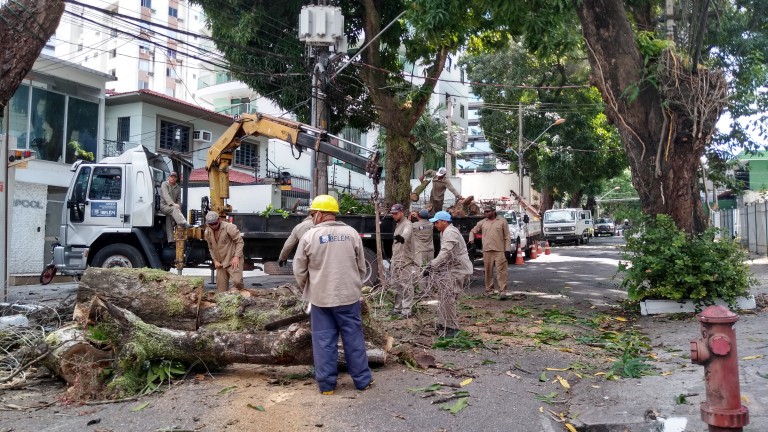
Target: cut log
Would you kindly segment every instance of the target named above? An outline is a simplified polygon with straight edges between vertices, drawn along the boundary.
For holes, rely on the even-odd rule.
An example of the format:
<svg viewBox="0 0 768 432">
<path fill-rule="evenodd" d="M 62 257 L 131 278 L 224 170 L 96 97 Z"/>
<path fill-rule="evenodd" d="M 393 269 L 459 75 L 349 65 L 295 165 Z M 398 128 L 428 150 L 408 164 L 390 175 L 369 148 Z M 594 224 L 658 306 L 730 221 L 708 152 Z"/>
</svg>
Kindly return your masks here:
<svg viewBox="0 0 768 432">
<path fill-rule="evenodd" d="M 290 285 L 264 289 L 248 289 L 237 292 L 221 293 L 203 290 L 204 278 L 198 277 L 179 276 L 163 271 L 148 269 L 96 268 L 91 267 L 84 274 L 78 287 L 76 319 L 83 318 L 84 308 L 88 308 L 92 299 L 97 295 L 115 306 L 129 310 L 147 323 L 171 329 L 193 331 L 202 327 L 231 331 L 249 330 L 253 331 L 264 330 L 265 324 L 302 313 L 304 306 Z"/>
<path fill-rule="evenodd" d="M 86 338 L 81 325 L 73 324 L 58 329 L 46 336 L 45 341 L 49 348 L 49 353 L 42 362 L 46 367 L 69 383 L 74 383 L 83 379 L 83 375 L 94 376 L 99 376 L 102 370 L 111 366 L 113 353 L 108 347 L 99 348 Z"/>
</svg>

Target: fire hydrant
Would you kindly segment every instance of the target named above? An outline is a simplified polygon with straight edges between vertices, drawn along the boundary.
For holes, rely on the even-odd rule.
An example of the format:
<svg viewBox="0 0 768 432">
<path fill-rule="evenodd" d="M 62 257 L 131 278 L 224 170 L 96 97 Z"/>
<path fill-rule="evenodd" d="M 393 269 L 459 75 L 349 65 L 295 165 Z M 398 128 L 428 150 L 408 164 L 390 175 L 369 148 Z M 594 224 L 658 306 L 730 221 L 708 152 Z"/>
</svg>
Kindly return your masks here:
<svg viewBox="0 0 768 432">
<path fill-rule="evenodd" d="M 740 432 L 749 422 L 749 409 L 741 404 L 736 337 L 733 325 L 740 317 L 723 306 L 709 306 L 696 316 L 701 324 L 702 339 L 690 340 L 691 362 L 705 366 L 706 400 L 701 403 L 701 419 L 709 425 L 709 432 Z"/>
</svg>

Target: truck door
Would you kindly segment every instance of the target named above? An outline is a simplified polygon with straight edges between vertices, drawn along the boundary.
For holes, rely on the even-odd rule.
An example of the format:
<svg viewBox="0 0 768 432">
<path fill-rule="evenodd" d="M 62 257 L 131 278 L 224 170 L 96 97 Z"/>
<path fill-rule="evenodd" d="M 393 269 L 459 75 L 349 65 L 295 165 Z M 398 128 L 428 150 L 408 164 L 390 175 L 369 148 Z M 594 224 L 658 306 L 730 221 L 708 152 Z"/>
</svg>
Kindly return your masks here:
<svg viewBox="0 0 768 432">
<path fill-rule="evenodd" d="M 73 245 L 81 245 L 88 246 L 99 236 L 105 227 L 123 228 L 124 224 L 125 188 L 123 167 L 119 166 L 97 165 L 88 165 L 79 167 L 70 196 L 67 197 L 68 217 L 67 243 Z"/>
</svg>

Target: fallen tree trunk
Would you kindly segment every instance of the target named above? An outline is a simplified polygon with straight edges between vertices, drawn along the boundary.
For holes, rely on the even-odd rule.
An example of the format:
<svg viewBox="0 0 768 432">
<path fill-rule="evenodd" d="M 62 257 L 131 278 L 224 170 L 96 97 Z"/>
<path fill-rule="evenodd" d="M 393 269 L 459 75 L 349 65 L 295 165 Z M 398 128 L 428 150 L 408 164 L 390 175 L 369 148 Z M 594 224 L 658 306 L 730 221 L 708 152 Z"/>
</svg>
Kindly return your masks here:
<svg viewBox="0 0 768 432">
<path fill-rule="evenodd" d="M 287 285 L 275 288 L 247 289 L 240 292 L 221 293 L 203 290 L 204 279 L 200 277 L 177 276 L 164 271 L 149 269 L 121 269 L 89 268 L 83 276 L 78 287 L 76 317 L 83 315 L 83 304 L 87 308 L 93 298 L 97 295 L 115 306 L 129 310 L 147 323 L 171 329 L 192 331 L 204 327 L 226 331 L 263 330 L 268 323 L 300 314 L 304 306 L 299 298 L 300 294 L 297 289 Z"/>
</svg>

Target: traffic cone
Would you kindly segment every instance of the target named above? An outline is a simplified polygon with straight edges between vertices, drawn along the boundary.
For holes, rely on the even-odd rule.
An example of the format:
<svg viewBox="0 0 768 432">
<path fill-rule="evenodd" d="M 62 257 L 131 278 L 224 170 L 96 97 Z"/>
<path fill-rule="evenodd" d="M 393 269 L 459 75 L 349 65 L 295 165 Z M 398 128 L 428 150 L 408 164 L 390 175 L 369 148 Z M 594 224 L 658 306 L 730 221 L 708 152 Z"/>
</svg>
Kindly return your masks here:
<svg viewBox="0 0 768 432">
<path fill-rule="evenodd" d="M 545 248 L 545 255 L 550 255 L 551 251 L 550 250 L 550 246 L 548 241 L 546 241 Z"/>
<path fill-rule="evenodd" d="M 531 252 L 530 253 L 530 257 L 531 259 L 535 259 L 538 257 L 536 245 L 534 244 L 532 244 L 530 248 Z"/>
<path fill-rule="evenodd" d="M 515 263 L 515 265 L 523 265 L 524 263 L 524 258 L 520 246 L 518 245 L 517 249 L 517 253 Z"/>
<path fill-rule="evenodd" d="M 537 246 L 537 253 L 538 255 L 542 255 L 542 249 L 541 242 L 539 241 L 536 242 Z"/>
</svg>

